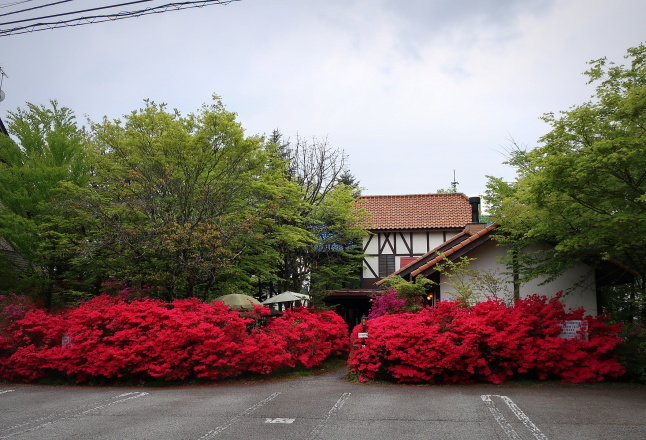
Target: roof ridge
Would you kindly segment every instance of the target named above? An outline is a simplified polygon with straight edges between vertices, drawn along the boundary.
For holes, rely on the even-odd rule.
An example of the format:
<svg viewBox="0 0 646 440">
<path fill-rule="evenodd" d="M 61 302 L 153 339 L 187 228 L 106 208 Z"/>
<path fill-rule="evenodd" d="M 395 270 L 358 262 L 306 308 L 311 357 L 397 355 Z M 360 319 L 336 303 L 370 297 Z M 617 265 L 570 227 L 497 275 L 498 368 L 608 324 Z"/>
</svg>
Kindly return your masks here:
<svg viewBox="0 0 646 440">
<path fill-rule="evenodd" d="M 465 193 L 459 192 L 454 193 L 427 193 L 407 194 L 385 195 L 362 195 L 357 197 L 357 199 L 366 198 L 375 198 L 379 197 L 386 198 L 384 197 L 394 198 L 406 197 L 429 196 L 444 196 L 442 197 L 451 196 L 463 196 L 468 198 Z"/>
</svg>

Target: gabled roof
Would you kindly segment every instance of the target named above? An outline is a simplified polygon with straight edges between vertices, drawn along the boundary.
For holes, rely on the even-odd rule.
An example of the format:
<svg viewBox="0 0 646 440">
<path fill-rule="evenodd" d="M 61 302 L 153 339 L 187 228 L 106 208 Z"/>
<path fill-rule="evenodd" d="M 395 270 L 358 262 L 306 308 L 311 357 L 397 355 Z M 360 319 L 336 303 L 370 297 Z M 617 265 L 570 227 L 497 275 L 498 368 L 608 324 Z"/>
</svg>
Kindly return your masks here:
<svg viewBox="0 0 646 440">
<path fill-rule="evenodd" d="M 489 240 L 489 235 L 494 229 L 498 227 L 498 224 L 494 223 L 477 232 L 465 239 L 459 241 L 449 240 L 442 245 L 445 250 L 441 251 L 442 255 L 438 255 L 434 258 L 418 267 L 410 273 L 413 277 L 431 268 L 445 258 L 449 258 L 460 250 L 469 246 L 470 250 Z M 461 233 L 466 235 L 466 232 Z"/>
<path fill-rule="evenodd" d="M 469 225 L 459 234 L 451 238 L 434 249 L 423 255 L 414 261 L 396 271 L 391 275 L 409 276 L 412 278 L 422 273 L 432 271 L 434 266 L 446 258 L 452 259 L 457 258 L 484 243 L 490 239 L 490 235 L 499 225 L 495 223 L 488 226 L 483 225 L 477 230 L 477 224 Z M 375 284 L 382 285 L 383 279 Z"/>
<path fill-rule="evenodd" d="M 368 213 L 370 220 L 365 228 L 370 230 L 415 229 L 433 229 L 462 228 L 472 220 L 472 209 L 467 196 L 461 193 L 442 193 L 436 194 L 362 196 L 358 198 L 356 207 L 365 209 Z"/>
</svg>

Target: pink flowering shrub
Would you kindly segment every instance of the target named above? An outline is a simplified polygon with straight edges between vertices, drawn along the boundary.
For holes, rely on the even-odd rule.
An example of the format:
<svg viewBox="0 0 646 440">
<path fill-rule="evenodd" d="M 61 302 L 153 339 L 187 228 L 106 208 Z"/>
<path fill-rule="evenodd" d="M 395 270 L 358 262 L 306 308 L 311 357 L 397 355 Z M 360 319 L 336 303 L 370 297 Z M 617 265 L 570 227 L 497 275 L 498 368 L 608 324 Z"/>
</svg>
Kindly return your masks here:
<svg viewBox="0 0 646 440">
<path fill-rule="evenodd" d="M 262 306 L 251 312 L 240 313 L 230 309 L 222 302 L 204 303 L 194 299 L 166 302 L 150 299 L 127 301 L 118 296 L 101 295 L 76 308 L 56 314 L 50 314 L 34 307 L 3 329 L 6 336 L 0 355 L 0 378 L 9 380 L 34 381 L 49 375 L 62 375 L 83 383 L 94 378 L 141 380 L 153 378 L 164 380 L 179 380 L 194 378 L 216 380 L 248 373 L 268 374 L 283 366 L 294 366 L 297 362 L 307 366 L 319 365 L 330 354 L 349 349 L 348 329 L 345 323 L 326 312 L 320 313 L 308 310 L 296 310 L 274 320 L 265 328 L 254 325 L 261 316 L 269 313 Z"/>
<path fill-rule="evenodd" d="M 376 318 L 388 314 L 406 312 L 406 298 L 398 298 L 398 293 L 395 289 L 384 292 L 380 292 L 376 294 L 373 294 L 371 298 L 372 306 L 368 315 L 368 319 Z"/>
<path fill-rule="evenodd" d="M 500 383 L 520 375 L 542 379 L 557 378 L 567 382 L 593 382 L 622 375 L 625 370 L 614 357 L 614 349 L 622 341 L 618 337 L 619 325 L 609 325 L 604 317 L 588 318 L 589 338 L 563 339 L 559 337 L 564 320 L 584 320 L 582 310 L 566 312 L 558 296 L 551 299 L 535 296 L 520 301 L 512 308 L 497 300 L 490 300 L 467 308 L 455 302 L 441 302 L 437 308 L 426 308 L 420 312 L 385 315 L 368 321 L 367 330 L 369 335 L 368 339 L 357 339 L 357 333 L 363 330 L 361 326 L 356 326 L 352 333 L 353 345 L 349 361 L 351 372 L 358 374 L 360 380 L 385 379 L 401 382 L 452 383 L 471 383 L 477 381 Z"/>
</svg>

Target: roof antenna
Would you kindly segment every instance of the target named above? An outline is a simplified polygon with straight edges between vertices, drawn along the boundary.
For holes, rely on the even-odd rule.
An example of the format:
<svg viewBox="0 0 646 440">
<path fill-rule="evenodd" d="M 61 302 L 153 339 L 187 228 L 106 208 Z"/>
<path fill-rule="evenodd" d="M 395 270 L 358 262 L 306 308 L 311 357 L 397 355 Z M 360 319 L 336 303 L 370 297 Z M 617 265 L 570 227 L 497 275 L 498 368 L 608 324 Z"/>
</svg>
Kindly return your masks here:
<svg viewBox="0 0 646 440">
<path fill-rule="evenodd" d="M 457 192 L 457 185 L 460 183 L 456 181 L 456 175 L 455 170 L 453 170 L 454 178 L 453 176 L 453 181 L 451 182 L 451 186 L 452 192 Z"/>
</svg>

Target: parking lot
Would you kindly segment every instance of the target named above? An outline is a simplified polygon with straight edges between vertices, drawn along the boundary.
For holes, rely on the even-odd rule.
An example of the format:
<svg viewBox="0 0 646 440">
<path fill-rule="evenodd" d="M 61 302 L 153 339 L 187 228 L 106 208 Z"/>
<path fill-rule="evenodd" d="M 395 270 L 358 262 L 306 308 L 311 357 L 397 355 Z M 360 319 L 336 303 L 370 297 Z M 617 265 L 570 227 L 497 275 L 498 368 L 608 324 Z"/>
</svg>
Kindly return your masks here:
<svg viewBox="0 0 646 440">
<path fill-rule="evenodd" d="M 607 388 L 572 386 L 549 386 L 531 387 L 486 385 L 456 386 L 403 386 L 347 383 L 339 372 L 282 382 L 162 388 L 79 387 L 0 384 L 0 439 L 178 439 L 195 440 L 218 439 L 479 439 L 611 439 L 646 439 L 646 390 L 635 388 Z"/>
</svg>

